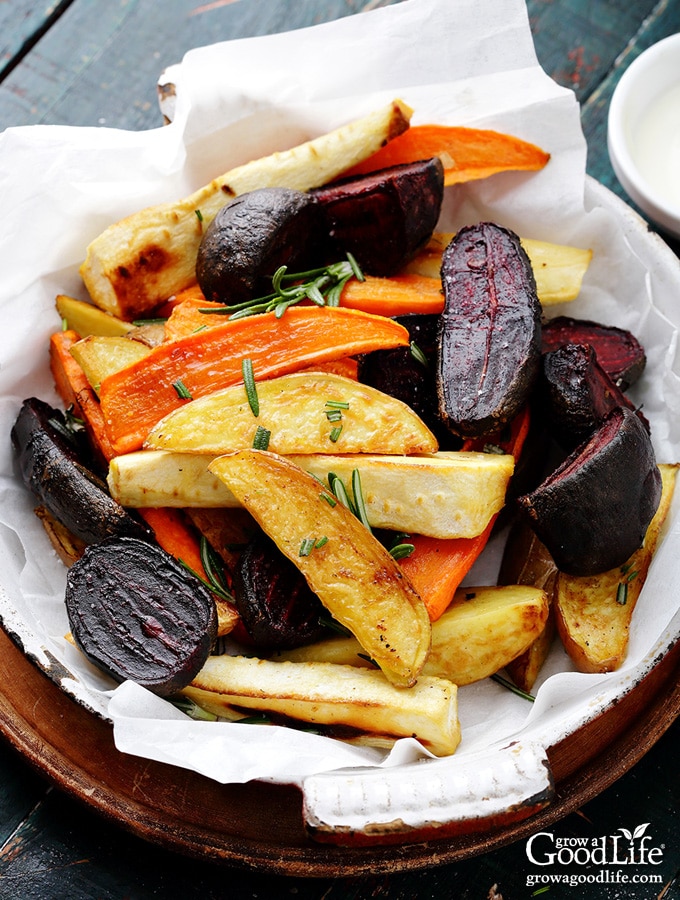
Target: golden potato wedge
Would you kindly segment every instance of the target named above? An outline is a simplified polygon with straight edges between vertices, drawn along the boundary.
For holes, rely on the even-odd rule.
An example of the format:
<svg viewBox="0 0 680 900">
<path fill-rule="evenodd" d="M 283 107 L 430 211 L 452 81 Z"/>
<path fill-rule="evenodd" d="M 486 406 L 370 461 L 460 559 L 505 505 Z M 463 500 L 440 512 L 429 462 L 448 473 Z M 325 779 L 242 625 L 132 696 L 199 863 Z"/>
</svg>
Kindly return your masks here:
<svg viewBox="0 0 680 900">
<path fill-rule="evenodd" d="M 590 673 L 602 673 L 617 670 L 624 661 L 628 646 L 630 625 L 634 609 L 646 578 L 662 527 L 672 500 L 679 464 L 663 464 L 659 466 L 662 477 L 662 495 L 658 509 L 648 528 L 643 544 L 623 566 L 595 576 L 583 577 L 568 576 L 560 572 L 557 579 L 555 598 L 557 628 L 566 650 L 579 671 Z"/>
<path fill-rule="evenodd" d="M 442 756 L 453 754 L 460 741 L 456 686 L 445 680 L 423 677 L 410 689 L 394 687 L 380 671 L 323 663 L 290 663 L 224 655 L 209 657 L 204 667 L 182 693 L 208 712 L 222 716 L 234 707 L 267 711 L 314 724 L 348 726 L 365 732 L 398 737 L 414 736 L 435 754 Z"/>
<path fill-rule="evenodd" d="M 286 459 L 268 451 L 244 450 L 219 457 L 210 464 L 210 470 L 224 482 L 281 550 L 300 570 L 323 604 L 337 620 L 351 631 L 392 683 L 402 686 L 414 685 L 430 650 L 431 628 L 426 607 L 393 558 L 369 531 L 342 503 L 335 502 L 319 481 Z"/>
<path fill-rule="evenodd" d="M 67 322 L 67 327 L 76 332 L 82 339 L 91 335 L 120 337 L 128 333 L 134 326 L 104 311 L 90 303 L 61 294 L 56 297 L 56 309 L 61 318 Z"/>
<path fill-rule="evenodd" d="M 439 619 L 432 623 L 432 644 L 429 657 L 422 671 L 423 675 L 446 679 L 461 686 L 483 679 L 503 668 L 530 645 L 544 629 L 550 606 L 543 590 L 527 586 L 461 588 L 457 591 L 451 605 Z M 275 659 L 299 662 L 313 660 L 345 665 L 370 666 L 370 662 L 360 644 L 352 637 L 337 637 L 275 654 Z"/>
<path fill-rule="evenodd" d="M 538 297 L 542 305 L 547 306 L 574 300 L 580 292 L 583 280 L 592 258 L 592 250 L 522 238 L 521 242 L 530 260 L 535 277 Z M 451 233 L 436 233 L 425 248 L 408 264 L 406 271 L 422 274 L 438 278 L 440 273 L 441 255 L 453 236 Z"/>
<path fill-rule="evenodd" d="M 541 669 L 549 653 L 556 631 L 553 597 L 555 592 L 558 570 L 551 555 L 526 521 L 518 519 L 511 527 L 505 547 L 498 578 L 499 584 L 518 584 L 529 585 L 540 588 L 546 593 L 550 608 L 545 627 L 528 648 L 506 666 L 507 673 L 519 688 L 528 693 L 532 690 Z"/>
<path fill-rule="evenodd" d="M 269 431 L 268 449 L 281 455 L 328 453 L 372 453 L 404 455 L 436 452 L 438 445 L 435 436 L 416 414 L 404 403 L 360 382 L 332 373 L 307 371 L 256 382 L 257 416 L 253 411 L 243 384 L 235 385 L 189 402 L 166 416 L 152 429 L 145 442 L 146 448 L 217 455 L 252 446 L 258 428 Z"/>
<path fill-rule="evenodd" d="M 339 476 L 345 485 L 350 486 L 353 469 L 359 470 L 368 519 L 371 526 L 444 538 L 473 537 L 481 533 L 493 515 L 503 507 L 506 488 L 514 468 L 512 455 L 447 451 L 427 456 L 404 457 L 361 454 L 343 456 L 319 455 L 293 455 L 289 460 L 322 481 L 332 472 Z M 108 475 L 109 491 L 123 506 L 134 508 L 161 506 L 186 507 L 231 507 L 241 504 L 225 484 L 208 470 L 212 457 L 194 454 L 147 450 L 123 455 L 111 460 Z"/>
<path fill-rule="evenodd" d="M 195 267 L 198 249 L 204 230 L 222 206 L 238 195 L 263 187 L 286 187 L 305 191 L 324 184 L 372 154 L 389 140 L 408 129 L 412 111 L 401 101 L 395 100 L 383 108 L 296 147 L 244 164 L 222 175 L 184 199 L 147 208 L 112 225 L 89 245 L 80 273 L 94 303 L 98 306 L 124 319 L 132 320 L 146 314 L 161 302 L 195 282 Z"/>
<path fill-rule="evenodd" d="M 150 352 L 150 348 L 141 342 L 118 336 L 103 336 L 91 335 L 76 342 L 71 348 L 71 353 L 81 367 L 93 389 L 98 393 L 102 380 L 117 371 L 143 358 Z"/>
</svg>

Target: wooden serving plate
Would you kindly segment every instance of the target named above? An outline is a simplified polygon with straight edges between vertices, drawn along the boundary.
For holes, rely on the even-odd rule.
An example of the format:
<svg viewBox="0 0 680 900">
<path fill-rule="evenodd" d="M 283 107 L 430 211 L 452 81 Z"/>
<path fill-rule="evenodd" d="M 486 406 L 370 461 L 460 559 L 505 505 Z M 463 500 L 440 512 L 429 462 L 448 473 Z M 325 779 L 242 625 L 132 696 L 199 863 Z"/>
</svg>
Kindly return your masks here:
<svg viewBox="0 0 680 900">
<path fill-rule="evenodd" d="M 62 789 L 140 837 L 184 854 L 289 876 L 346 876 L 410 870 L 452 862 L 495 849 L 549 826 L 609 787 L 650 749 L 680 713 L 680 642 L 676 642 L 644 679 L 607 710 L 547 751 L 557 788 L 554 802 L 524 821 L 484 829 L 478 832 L 425 839 L 417 833 L 396 845 L 373 847 L 349 846 L 339 847 L 316 843 L 305 833 L 301 809 L 302 795 L 297 788 L 256 782 L 222 785 L 188 770 L 123 754 L 114 747 L 112 727 L 73 700 L 31 662 L 4 631 L 0 630 L 0 730 L 15 748 Z"/>
</svg>

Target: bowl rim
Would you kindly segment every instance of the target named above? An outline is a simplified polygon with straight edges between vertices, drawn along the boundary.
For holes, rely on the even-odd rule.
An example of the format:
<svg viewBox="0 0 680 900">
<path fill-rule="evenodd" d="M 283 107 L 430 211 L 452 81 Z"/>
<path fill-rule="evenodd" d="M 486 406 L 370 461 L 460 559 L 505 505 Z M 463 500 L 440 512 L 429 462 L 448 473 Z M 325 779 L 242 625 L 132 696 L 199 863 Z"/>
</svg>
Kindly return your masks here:
<svg viewBox="0 0 680 900">
<path fill-rule="evenodd" d="M 610 104 L 607 123 L 607 143 L 611 164 L 618 179 L 631 198 L 657 223 L 675 235 L 680 237 L 680 205 L 670 203 L 659 191 L 649 184 L 641 173 L 631 154 L 625 130 L 625 113 L 633 91 L 645 75 L 658 66 L 660 60 L 667 59 L 676 60 L 680 58 L 680 31 L 658 41 L 642 52 L 630 65 L 622 75 L 614 90 Z M 677 84 L 680 85 L 680 70 Z"/>
</svg>

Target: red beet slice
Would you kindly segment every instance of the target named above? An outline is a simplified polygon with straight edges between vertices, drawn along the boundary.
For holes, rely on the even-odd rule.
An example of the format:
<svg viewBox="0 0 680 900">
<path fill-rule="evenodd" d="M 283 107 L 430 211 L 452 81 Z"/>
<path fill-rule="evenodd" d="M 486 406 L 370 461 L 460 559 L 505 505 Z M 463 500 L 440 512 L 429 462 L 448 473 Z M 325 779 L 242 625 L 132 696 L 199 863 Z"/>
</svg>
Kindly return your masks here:
<svg viewBox="0 0 680 900">
<path fill-rule="evenodd" d="M 549 352 L 567 344 L 587 344 L 593 347 L 599 364 L 622 391 L 626 390 L 641 376 L 646 364 L 645 350 L 635 336 L 627 330 L 590 321 L 561 316 L 553 319 L 544 324 L 542 334 L 543 352 Z"/>
<path fill-rule="evenodd" d="M 661 478 L 649 435 L 639 418 L 627 408 L 615 408 L 587 442 L 580 445 L 536 490 L 519 498 L 518 503 L 525 512 L 536 534 L 548 549 L 560 570 L 575 576 L 595 575 L 622 565 L 642 543 L 648 526 L 659 504 L 661 493 Z"/>
<path fill-rule="evenodd" d="M 390 276 L 404 265 L 431 237 L 439 217 L 444 192 L 444 169 L 438 157 L 427 160 L 396 165 L 364 175 L 338 181 L 310 192 L 319 206 L 326 229 L 339 252 L 351 252 L 365 273 L 378 276 Z"/>
<path fill-rule="evenodd" d="M 75 642 L 88 659 L 119 682 L 129 679 L 162 696 L 172 695 L 188 684 L 204 665 L 216 637 L 217 620 L 215 604 L 211 594 L 196 578 L 160 547 L 134 538 L 121 537 L 91 545 L 68 572 L 65 600 L 71 629 Z"/>
<path fill-rule="evenodd" d="M 541 349 L 540 309 L 531 265 L 517 235 L 493 223 L 480 223 L 460 230 L 443 253 L 441 273 L 446 303 L 440 321 L 439 355 L 437 371 L 437 388 L 440 412 L 452 432 L 464 438 L 473 438 L 496 432 L 515 417 L 526 402 L 540 369 Z"/>
</svg>

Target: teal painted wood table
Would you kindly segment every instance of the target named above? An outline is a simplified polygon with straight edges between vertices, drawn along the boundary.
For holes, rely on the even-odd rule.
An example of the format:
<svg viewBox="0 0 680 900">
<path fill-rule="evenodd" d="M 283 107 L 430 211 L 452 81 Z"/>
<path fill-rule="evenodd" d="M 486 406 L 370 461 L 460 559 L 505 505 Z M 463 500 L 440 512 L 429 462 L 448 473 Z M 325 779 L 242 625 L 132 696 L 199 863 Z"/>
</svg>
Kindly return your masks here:
<svg viewBox="0 0 680 900">
<path fill-rule="evenodd" d="M 287 876 L 281 859 L 218 860 L 195 845 L 182 851 L 161 830 L 182 830 L 182 822 L 161 822 L 155 834 L 128 827 L 128 810 L 118 816 L 114 802 L 99 804 L 87 801 L 96 788 L 75 781 L 68 760 L 40 726 L 40 719 L 72 722 L 84 769 L 87 754 L 100 753 L 107 766 L 110 752 L 107 725 L 100 722 L 81 739 L 77 730 L 89 713 L 69 709 L 72 702 L 51 685 L 4 635 L 0 635 L 0 878 L 0 898 L 103 898 L 242 898 L 297 897 L 311 900 L 457 898 L 464 900 L 515 900 L 537 896 L 607 900 L 680 900 L 680 781 L 677 774 L 678 707 L 677 650 L 649 692 L 645 710 L 620 711 L 621 722 L 630 714 L 632 727 L 619 729 L 608 746 L 599 746 L 593 765 L 581 771 L 564 750 L 562 764 L 571 774 L 558 787 L 560 815 L 531 823 L 468 854 L 422 857 L 390 849 L 337 878 L 332 865 L 304 871 L 304 855 Z M 224 40 L 280 32 L 352 15 L 389 3 L 385 0 L 186 0 L 64 0 L 52 4 L 11 0 L 0 5 L 0 130 L 14 125 L 59 124 L 144 130 L 162 125 L 156 87 L 159 74 L 193 48 Z M 606 148 L 606 117 L 613 90 L 629 64 L 649 45 L 680 29 L 680 4 L 674 0 L 528 0 L 527 7 L 538 58 L 546 72 L 577 95 L 588 149 L 588 175 L 630 204 L 611 167 Z M 653 867 L 618 860 L 619 865 L 586 869 L 594 877 L 585 881 L 576 848 L 617 847 L 615 837 L 638 827 L 648 835 L 648 846 L 659 846 L 663 864 Z M 284 790 L 263 793 L 259 810 L 250 796 L 247 807 L 253 839 L 278 817 L 288 817 L 290 798 Z M 239 819 L 239 791 L 229 793 L 230 815 Z M 38 699 L 34 717 L 26 711 L 33 693 Z M 661 235 L 676 254 L 679 243 Z M 209 802 L 197 789 L 197 802 Z M 587 738 L 598 744 L 596 730 Z"/>
</svg>

